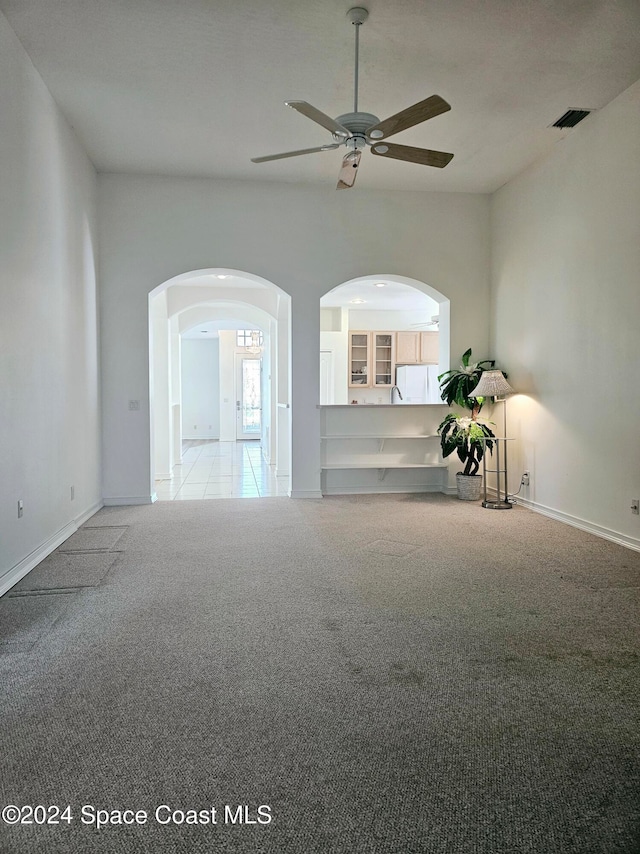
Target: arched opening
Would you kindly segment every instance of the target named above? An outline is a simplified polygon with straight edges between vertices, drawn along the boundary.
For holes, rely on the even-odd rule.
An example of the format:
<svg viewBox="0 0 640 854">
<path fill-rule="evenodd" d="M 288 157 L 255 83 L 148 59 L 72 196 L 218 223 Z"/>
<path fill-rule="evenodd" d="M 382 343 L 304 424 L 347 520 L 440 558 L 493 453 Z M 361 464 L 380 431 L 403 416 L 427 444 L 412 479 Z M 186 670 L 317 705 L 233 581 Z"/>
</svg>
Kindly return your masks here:
<svg viewBox="0 0 640 854">
<path fill-rule="evenodd" d="M 149 296 L 151 467 L 155 497 L 166 500 L 226 497 L 258 497 L 288 493 L 290 472 L 289 373 L 290 325 L 290 298 L 280 288 L 264 279 L 244 272 L 211 268 L 182 274 L 160 285 Z"/>
<path fill-rule="evenodd" d="M 437 427 L 444 415 L 437 376 L 449 368 L 449 299 L 427 284 L 400 276 L 375 274 L 350 280 L 326 293 L 320 301 L 320 461 L 322 494 L 447 491 L 448 467 L 440 455 Z"/>
<path fill-rule="evenodd" d="M 415 403 L 437 403 L 440 399 L 434 377 L 449 368 L 449 299 L 425 283 L 405 277 L 387 274 L 376 274 L 349 280 L 327 292 L 320 301 L 320 405 L 353 403 L 370 404 L 390 403 L 391 389 L 398 384 L 397 368 L 418 365 L 431 367 L 415 372 L 425 374 L 424 399 L 418 399 L 417 388 L 411 387 Z M 372 337 L 377 333 L 380 344 L 377 355 L 370 348 L 376 349 Z M 358 334 L 354 344 L 353 333 Z"/>
</svg>

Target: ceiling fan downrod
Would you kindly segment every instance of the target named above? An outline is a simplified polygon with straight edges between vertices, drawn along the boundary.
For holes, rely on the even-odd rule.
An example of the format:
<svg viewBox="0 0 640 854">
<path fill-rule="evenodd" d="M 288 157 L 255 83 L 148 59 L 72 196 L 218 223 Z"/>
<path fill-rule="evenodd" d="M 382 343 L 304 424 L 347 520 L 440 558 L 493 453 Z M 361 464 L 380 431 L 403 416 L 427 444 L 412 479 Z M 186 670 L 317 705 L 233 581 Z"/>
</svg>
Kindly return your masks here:
<svg viewBox="0 0 640 854">
<path fill-rule="evenodd" d="M 355 28 L 355 62 L 354 85 L 354 113 L 358 113 L 358 94 L 359 72 L 359 28 L 367 19 L 369 14 L 367 9 L 363 7 L 353 7 L 347 12 L 347 16 Z"/>
</svg>

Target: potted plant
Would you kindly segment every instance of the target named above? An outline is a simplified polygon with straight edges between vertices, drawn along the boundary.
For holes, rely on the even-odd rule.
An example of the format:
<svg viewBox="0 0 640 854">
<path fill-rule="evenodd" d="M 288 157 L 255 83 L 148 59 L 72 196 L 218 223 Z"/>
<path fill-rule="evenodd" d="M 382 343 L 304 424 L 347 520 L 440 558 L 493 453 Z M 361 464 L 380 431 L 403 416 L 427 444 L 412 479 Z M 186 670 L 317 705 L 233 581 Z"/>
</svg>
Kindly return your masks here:
<svg viewBox="0 0 640 854">
<path fill-rule="evenodd" d="M 442 456 L 446 458 L 455 451 L 464 466 L 464 470 L 456 474 L 456 481 L 458 498 L 465 500 L 477 500 L 481 497 L 482 485 L 482 476 L 477 473 L 485 451 L 492 453 L 494 434 L 489 426 L 489 422 L 483 422 L 478 417 L 484 401 L 482 397 L 476 398 L 470 397 L 470 393 L 477 385 L 483 372 L 494 368 L 495 360 L 485 360 L 475 363 L 470 362 L 472 351 L 470 347 L 462 356 L 462 363 L 458 369 L 452 369 L 438 376 L 442 400 L 451 406 L 455 404 L 471 413 L 464 415 L 449 413 L 438 427 L 441 443 Z"/>
</svg>

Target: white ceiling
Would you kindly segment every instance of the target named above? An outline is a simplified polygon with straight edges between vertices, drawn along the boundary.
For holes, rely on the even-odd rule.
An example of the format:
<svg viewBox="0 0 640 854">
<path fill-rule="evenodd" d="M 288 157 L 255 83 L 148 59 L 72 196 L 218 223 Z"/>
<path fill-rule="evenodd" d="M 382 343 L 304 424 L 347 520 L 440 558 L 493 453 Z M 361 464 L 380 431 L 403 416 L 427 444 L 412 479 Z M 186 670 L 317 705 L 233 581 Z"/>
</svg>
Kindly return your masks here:
<svg viewBox="0 0 640 854">
<path fill-rule="evenodd" d="M 349 282 L 340 286 L 321 297 L 321 308 L 345 307 L 352 311 L 412 311 L 421 313 L 416 317 L 416 321 L 425 321 L 438 312 L 438 304 L 432 299 L 415 288 L 389 278 L 363 277 L 355 281 Z M 363 300 L 363 303 L 354 303 L 353 299 Z M 378 287 L 377 283 L 384 283 L 384 287 Z"/>
<path fill-rule="evenodd" d="M 254 329 L 254 325 L 248 324 L 240 318 L 235 318 L 231 316 L 223 319 L 215 318 L 205 321 L 199 323 L 181 333 L 182 339 L 194 339 L 198 340 L 212 338 L 218 338 L 220 330 Z"/>
<path fill-rule="evenodd" d="M 0 0 L 0 6 L 99 171 L 305 182 L 335 186 L 343 151 L 338 150 L 263 164 L 251 164 L 250 157 L 330 143 L 330 133 L 283 105 L 285 99 L 305 100 L 332 116 L 353 110 L 353 27 L 345 19 L 350 0 L 39 0 Z M 454 160 L 443 170 L 365 155 L 358 177 L 358 188 L 492 192 L 547 151 L 568 132 L 548 128 L 568 108 L 601 108 L 640 77 L 640 2 L 629 0 L 363 0 L 371 15 L 361 30 L 360 109 L 384 118 L 435 93 L 451 103 L 452 111 L 394 137 L 394 142 L 454 152 Z"/>
</svg>

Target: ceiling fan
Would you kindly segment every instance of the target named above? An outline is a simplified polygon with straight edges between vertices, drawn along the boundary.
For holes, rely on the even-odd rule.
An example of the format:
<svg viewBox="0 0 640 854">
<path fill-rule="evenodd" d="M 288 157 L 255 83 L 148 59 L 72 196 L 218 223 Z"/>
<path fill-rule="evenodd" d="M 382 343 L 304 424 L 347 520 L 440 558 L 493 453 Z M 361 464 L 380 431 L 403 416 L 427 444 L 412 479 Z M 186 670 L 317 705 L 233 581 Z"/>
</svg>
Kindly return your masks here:
<svg viewBox="0 0 640 854">
<path fill-rule="evenodd" d="M 381 142 L 391 136 L 450 110 L 450 105 L 438 95 L 434 95 L 381 121 L 376 115 L 358 111 L 358 104 L 359 27 L 368 19 L 368 11 L 360 6 L 348 10 L 347 17 L 355 27 L 355 63 L 354 110 L 334 119 L 305 101 L 291 100 L 284 103 L 331 132 L 334 142 L 317 147 L 252 158 L 252 162 L 259 163 L 346 147 L 348 151 L 344 157 L 336 189 L 346 189 L 354 186 L 362 152 L 369 145 L 374 155 L 442 168 L 452 160 L 454 154 L 409 146 Z"/>
<path fill-rule="evenodd" d="M 439 327 L 439 315 L 433 315 L 429 321 L 409 324 L 411 328 L 420 329 L 425 329 L 432 326 Z"/>
</svg>

